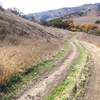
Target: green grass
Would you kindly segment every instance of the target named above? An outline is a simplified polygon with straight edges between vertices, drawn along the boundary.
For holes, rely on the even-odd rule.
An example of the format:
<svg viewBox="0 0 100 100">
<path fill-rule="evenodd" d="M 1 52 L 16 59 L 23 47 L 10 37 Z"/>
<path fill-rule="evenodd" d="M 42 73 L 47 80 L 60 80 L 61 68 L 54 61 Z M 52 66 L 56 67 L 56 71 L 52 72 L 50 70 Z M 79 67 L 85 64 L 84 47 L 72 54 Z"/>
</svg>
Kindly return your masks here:
<svg viewBox="0 0 100 100">
<path fill-rule="evenodd" d="M 53 70 L 54 66 L 63 59 L 64 59 L 65 56 L 70 52 L 71 48 L 71 47 L 70 43 L 65 42 L 64 47 L 64 49 L 54 56 L 45 61 L 43 61 L 37 65 L 36 66 L 32 66 L 31 68 L 27 70 L 23 73 L 21 74 L 16 75 L 18 76 L 13 77 L 11 81 L 9 83 L 8 82 L 6 86 L 0 86 L 0 93 L 1 97 L 0 95 L 0 100 L 11 100 L 13 99 L 25 89 L 29 87 L 33 82 L 35 80 L 40 78 L 42 74 L 48 71 Z"/>
<path fill-rule="evenodd" d="M 87 62 L 88 55 L 87 50 L 83 47 L 77 42 L 77 44 L 76 42 L 78 49 L 79 47 L 80 52 L 80 56 L 78 58 L 72 66 L 70 70 L 69 74 L 67 78 L 63 83 L 56 87 L 57 88 L 53 91 L 52 95 L 47 97 L 46 100 L 69 100 L 69 99 L 73 91 L 74 93 L 77 92 L 77 87 L 80 81 L 80 78 L 82 74 L 82 72 Z"/>
</svg>

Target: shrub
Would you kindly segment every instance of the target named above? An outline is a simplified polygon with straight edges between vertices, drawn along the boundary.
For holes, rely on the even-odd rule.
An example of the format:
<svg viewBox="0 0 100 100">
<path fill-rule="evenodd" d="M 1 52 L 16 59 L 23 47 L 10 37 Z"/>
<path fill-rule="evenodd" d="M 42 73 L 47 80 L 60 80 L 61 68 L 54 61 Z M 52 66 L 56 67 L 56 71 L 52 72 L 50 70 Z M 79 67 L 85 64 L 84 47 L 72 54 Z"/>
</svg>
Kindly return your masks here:
<svg viewBox="0 0 100 100">
<path fill-rule="evenodd" d="M 100 27 L 96 26 L 98 25 L 92 24 L 84 24 L 76 26 L 76 30 L 79 31 L 85 32 L 91 34 L 100 35 Z"/>
<path fill-rule="evenodd" d="M 88 32 L 87 33 L 91 30 L 94 30 L 98 27 L 94 24 L 81 24 L 83 25 L 79 25 L 76 27 L 78 31 L 79 30 L 84 32 Z"/>
<path fill-rule="evenodd" d="M 74 26 L 73 21 L 71 20 L 64 20 L 60 18 L 56 19 L 55 19 L 48 22 L 44 22 L 43 24 L 49 26 L 53 26 L 54 27 L 66 29 L 71 30 Z"/>
<path fill-rule="evenodd" d="M 95 24 L 96 22 L 96 24 L 100 24 L 100 20 L 96 20 Z"/>
</svg>

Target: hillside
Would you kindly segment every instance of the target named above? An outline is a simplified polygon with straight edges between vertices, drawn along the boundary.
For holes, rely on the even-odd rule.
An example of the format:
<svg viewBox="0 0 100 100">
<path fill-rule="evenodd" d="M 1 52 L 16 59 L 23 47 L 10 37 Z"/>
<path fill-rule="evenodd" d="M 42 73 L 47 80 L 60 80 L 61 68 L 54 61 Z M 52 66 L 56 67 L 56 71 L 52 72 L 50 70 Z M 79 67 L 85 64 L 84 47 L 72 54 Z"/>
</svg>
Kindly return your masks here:
<svg viewBox="0 0 100 100">
<path fill-rule="evenodd" d="M 76 15 L 74 16 L 79 15 L 84 15 L 92 11 L 96 12 L 98 14 L 99 13 L 100 15 L 100 3 L 96 3 L 98 4 L 88 4 L 77 7 L 67 8 L 63 8 L 55 10 L 52 10 L 44 12 L 29 14 L 27 16 L 28 19 L 29 17 L 30 21 L 33 16 L 37 21 L 45 20 L 46 21 L 51 20 L 56 18 L 60 18 L 65 16 Z"/>
<path fill-rule="evenodd" d="M 47 58 L 54 55 L 63 47 L 62 44 L 66 38 L 67 39 L 70 35 L 68 31 L 63 31 L 59 29 L 54 28 L 56 29 L 45 27 L 40 25 L 29 21 L 17 16 L 12 13 L 5 10 L 6 11 L 0 11 L 0 70 L 2 74 L 0 76 L 0 84 L 8 80 L 17 73 L 19 72 L 23 72 L 23 71 L 40 62 L 45 59 L 49 59 Z M 3 74 L 3 78 L 1 78 L 2 76 Z"/>
</svg>

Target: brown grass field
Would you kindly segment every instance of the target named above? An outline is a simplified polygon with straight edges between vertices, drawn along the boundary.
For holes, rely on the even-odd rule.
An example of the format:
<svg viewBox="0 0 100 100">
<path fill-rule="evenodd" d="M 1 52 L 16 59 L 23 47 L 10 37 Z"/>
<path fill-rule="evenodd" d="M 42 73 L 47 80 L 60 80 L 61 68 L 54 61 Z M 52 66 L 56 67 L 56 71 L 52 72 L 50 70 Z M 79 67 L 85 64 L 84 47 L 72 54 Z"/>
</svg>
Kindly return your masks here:
<svg viewBox="0 0 100 100">
<path fill-rule="evenodd" d="M 0 11 L 0 84 L 4 84 L 8 81 L 14 76 L 19 73 L 22 73 L 33 65 L 35 65 L 40 62 L 54 55 L 60 50 L 63 48 L 63 44 L 65 40 L 71 36 L 70 32 L 68 31 L 57 29 L 45 27 L 30 21 L 26 20 L 15 15 L 7 11 Z"/>
</svg>

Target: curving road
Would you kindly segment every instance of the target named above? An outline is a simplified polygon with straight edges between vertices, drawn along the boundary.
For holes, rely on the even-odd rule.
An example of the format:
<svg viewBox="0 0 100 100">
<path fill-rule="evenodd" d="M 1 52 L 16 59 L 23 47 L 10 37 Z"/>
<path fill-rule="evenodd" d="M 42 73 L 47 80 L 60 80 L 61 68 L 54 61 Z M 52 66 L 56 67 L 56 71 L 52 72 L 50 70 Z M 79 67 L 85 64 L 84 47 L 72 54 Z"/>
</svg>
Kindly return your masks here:
<svg viewBox="0 0 100 100">
<path fill-rule="evenodd" d="M 53 89 L 65 79 L 67 75 L 67 73 L 66 73 L 75 59 L 77 58 L 79 53 L 78 52 L 77 47 L 73 44 L 75 43 L 71 43 L 72 47 L 72 52 L 68 57 L 57 70 L 52 73 L 47 77 L 42 80 L 35 85 L 33 86 L 28 90 L 24 92 L 21 96 L 16 99 L 19 100 L 44 100 L 44 97 L 51 93 Z"/>
</svg>

